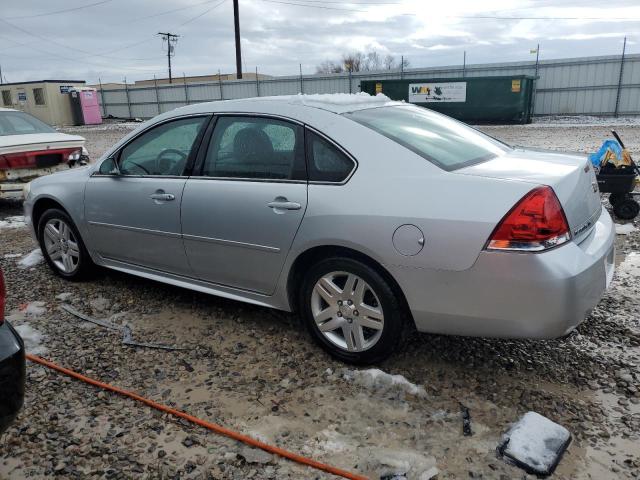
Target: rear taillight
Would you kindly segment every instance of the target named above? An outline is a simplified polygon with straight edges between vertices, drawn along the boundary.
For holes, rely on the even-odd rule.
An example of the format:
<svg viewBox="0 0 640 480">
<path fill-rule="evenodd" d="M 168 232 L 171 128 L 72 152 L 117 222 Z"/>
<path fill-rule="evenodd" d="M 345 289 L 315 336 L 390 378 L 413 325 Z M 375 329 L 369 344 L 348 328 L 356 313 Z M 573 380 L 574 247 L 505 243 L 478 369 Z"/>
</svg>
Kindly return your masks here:
<svg viewBox="0 0 640 480">
<path fill-rule="evenodd" d="M 558 246 L 570 240 L 571 236 L 568 224 L 562 207 L 553 189 L 544 185 L 533 190 L 520 200 L 502 220 L 495 229 L 486 246 L 488 250 L 539 252 Z"/>
<path fill-rule="evenodd" d="M 62 148 L 60 149 L 52 149 L 23 152 L 9 153 L 0 155 L 0 170 L 2 170 L 41 167 L 42 168 L 54 166 L 60 163 L 77 162 L 80 158 L 82 150 L 77 148 Z"/>
<path fill-rule="evenodd" d="M 0 271 L 0 323 L 1 325 L 4 321 L 4 316 L 6 296 L 6 292 L 4 279 L 1 269 Z"/>
</svg>

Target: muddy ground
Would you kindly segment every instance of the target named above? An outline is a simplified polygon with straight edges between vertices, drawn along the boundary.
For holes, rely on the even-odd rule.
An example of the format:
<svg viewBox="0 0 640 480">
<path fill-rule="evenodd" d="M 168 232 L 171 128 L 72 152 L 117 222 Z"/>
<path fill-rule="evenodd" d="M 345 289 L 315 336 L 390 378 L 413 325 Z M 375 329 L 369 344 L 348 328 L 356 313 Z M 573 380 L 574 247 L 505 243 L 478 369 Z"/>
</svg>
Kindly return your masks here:
<svg viewBox="0 0 640 480">
<path fill-rule="evenodd" d="M 35 248 L 26 229 L 9 217 L 20 214 L 19 205 L 0 203 L 0 263 L 8 281 L 8 319 L 22 331 L 32 351 L 59 364 L 282 447 L 375 479 L 394 473 L 425 480 L 438 468 L 438 478 L 535 478 L 497 458 L 495 448 L 508 426 L 526 411 L 534 410 L 569 428 L 574 439 L 553 478 L 602 479 L 640 478 L 640 230 L 618 237 L 618 269 L 611 288 L 588 319 L 569 337 L 553 341 L 511 341 L 413 334 L 397 354 L 377 368 L 402 376 L 424 390 L 404 384 L 371 383 L 367 376 L 330 358 L 312 343 L 295 316 L 172 287 L 110 271 L 102 271 L 91 281 L 71 284 L 56 277 L 41 263 L 25 267 L 23 257 Z M 0 478 L 143 478 L 290 479 L 334 477 L 255 450 L 33 364 L 29 364 L 26 405 L 13 427 L 0 438 Z M 573 151 L 593 151 L 608 133 L 607 126 L 544 125 L 482 127 L 491 134 L 514 144 Z M 83 321 L 59 309 L 64 302 L 84 313 L 131 327 L 136 340 L 183 347 L 179 352 L 124 346 L 120 334 Z M 82 130 L 95 157 L 130 129 L 123 127 Z M 640 126 L 616 127 L 640 158 Z M 470 408 L 472 436 L 463 436 L 460 403 Z"/>
</svg>

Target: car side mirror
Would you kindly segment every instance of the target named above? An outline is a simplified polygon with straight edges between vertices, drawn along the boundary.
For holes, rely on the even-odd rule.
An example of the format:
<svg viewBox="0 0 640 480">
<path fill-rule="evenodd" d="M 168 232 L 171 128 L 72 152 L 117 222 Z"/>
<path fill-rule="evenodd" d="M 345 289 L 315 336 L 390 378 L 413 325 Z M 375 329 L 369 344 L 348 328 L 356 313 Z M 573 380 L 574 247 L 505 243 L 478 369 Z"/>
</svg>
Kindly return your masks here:
<svg viewBox="0 0 640 480">
<path fill-rule="evenodd" d="M 99 168 L 99 173 L 102 175 L 110 175 L 117 176 L 121 175 L 118 165 L 116 161 L 112 156 L 103 161 Z"/>
</svg>

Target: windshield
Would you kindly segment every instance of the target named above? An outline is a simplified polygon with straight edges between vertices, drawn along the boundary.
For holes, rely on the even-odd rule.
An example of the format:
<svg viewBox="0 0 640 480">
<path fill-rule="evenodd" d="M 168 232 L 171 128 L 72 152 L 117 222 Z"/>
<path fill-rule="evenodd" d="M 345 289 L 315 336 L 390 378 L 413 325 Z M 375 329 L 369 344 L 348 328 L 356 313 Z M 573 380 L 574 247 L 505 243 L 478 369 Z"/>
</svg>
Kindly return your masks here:
<svg viewBox="0 0 640 480">
<path fill-rule="evenodd" d="M 15 111 L 0 111 L 0 136 L 16 135 L 57 132 L 52 127 L 34 117 L 23 112 Z"/>
<path fill-rule="evenodd" d="M 365 109 L 345 114 L 345 116 L 397 142 L 445 170 L 449 171 L 491 159 L 508 151 L 510 147 L 454 119 L 427 109 L 411 105 L 402 105 Z"/>
</svg>

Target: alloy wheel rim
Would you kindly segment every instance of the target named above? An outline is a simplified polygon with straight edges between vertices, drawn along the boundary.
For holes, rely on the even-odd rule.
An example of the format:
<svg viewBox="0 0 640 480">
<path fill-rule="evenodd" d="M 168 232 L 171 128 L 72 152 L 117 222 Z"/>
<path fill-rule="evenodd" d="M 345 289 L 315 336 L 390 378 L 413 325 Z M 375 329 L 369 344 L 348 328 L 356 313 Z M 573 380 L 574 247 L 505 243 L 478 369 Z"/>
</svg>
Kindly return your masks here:
<svg viewBox="0 0 640 480">
<path fill-rule="evenodd" d="M 51 219 L 46 224 L 44 230 L 44 241 L 46 250 L 49 257 L 53 264 L 63 273 L 70 274 L 76 271 L 80 262 L 80 253 L 77 240 L 69 225 L 64 221 L 60 219 Z"/>
<path fill-rule="evenodd" d="M 377 294 L 366 281 L 357 275 L 347 272 L 335 271 L 322 276 L 315 284 L 311 297 L 311 310 L 316 325 L 321 334 L 334 345 L 347 352 L 361 352 L 372 348 L 379 340 L 382 334 L 384 326 L 384 317 L 382 305 Z"/>
</svg>

